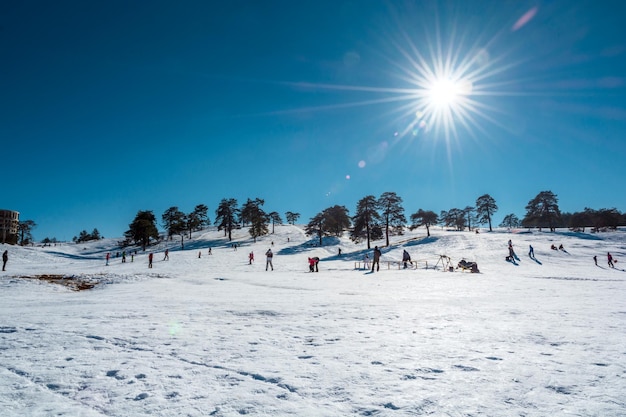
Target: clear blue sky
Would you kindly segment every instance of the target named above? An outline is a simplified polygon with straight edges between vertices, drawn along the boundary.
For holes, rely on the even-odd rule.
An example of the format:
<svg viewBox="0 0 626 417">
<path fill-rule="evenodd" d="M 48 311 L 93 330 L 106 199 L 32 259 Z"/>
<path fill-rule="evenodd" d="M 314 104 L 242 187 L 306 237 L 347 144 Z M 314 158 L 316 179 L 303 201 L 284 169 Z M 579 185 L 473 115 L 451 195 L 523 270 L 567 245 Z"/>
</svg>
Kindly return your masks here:
<svg viewBox="0 0 626 417">
<path fill-rule="evenodd" d="M 354 1 L 27 1 L 4 2 L 0 8 L 0 128 L 3 186 L 0 208 L 16 210 L 39 225 L 33 232 L 36 239 L 47 237 L 68 240 L 85 230 L 99 229 L 106 237 L 121 237 L 138 210 L 153 210 L 157 218 L 171 205 L 189 213 L 197 203 L 207 204 L 212 219 L 221 198 L 264 198 L 266 211 L 299 211 L 302 223 L 330 205 L 345 205 L 353 215 L 358 199 L 392 190 L 402 197 L 407 216 L 421 208 L 437 212 L 474 205 L 478 196 L 489 192 L 499 206 L 496 224 L 509 212 L 523 217 L 526 203 L 544 189 L 556 193 L 562 211 L 579 211 L 585 207 L 626 209 L 625 177 L 626 133 L 626 4 L 618 1 Z M 448 77 L 441 68 L 447 68 L 468 86 L 452 104 L 432 104 L 432 75 Z"/>
</svg>

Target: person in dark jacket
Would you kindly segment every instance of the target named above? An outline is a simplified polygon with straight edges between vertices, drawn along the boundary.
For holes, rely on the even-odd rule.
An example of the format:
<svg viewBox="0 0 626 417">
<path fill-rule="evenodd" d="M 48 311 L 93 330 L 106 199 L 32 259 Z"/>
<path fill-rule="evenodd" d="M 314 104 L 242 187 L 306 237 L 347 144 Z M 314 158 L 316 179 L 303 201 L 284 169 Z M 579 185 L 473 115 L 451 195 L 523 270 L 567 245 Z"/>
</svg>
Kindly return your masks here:
<svg viewBox="0 0 626 417">
<path fill-rule="evenodd" d="M 376 247 L 375 245 L 373 256 L 373 259 L 371 273 L 372 271 L 373 273 L 376 266 L 376 271 L 379 271 L 380 266 L 379 261 L 380 263 L 381 252 L 377 245 Z"/>
<path fill-rule="evenodd" d="M 5 268 L 8 261 L 8 250 L 5 250 L 3 254 L 3 264 L 2 271 L 5 271 Z"/>
<path fill-rule="evenodd" d="M 405 250 L 404 250 L 403 254 L 403 258 L 402 260 L 404 265 L 404 269 L 406 269 L 408 265 L 409 262 L 411 262 L 411 258 L 409 253 Z"/>
<path fill-rule="evenodd" d="M 273 254 L 270 248 L 269 250 L 265 253 L 266 257 L 266 272 L 268 269 L 268 267 L 271 267 L 272 272 L 273 270 L 273 264 L 272 262 L 273 258 Z"/>
</svg>

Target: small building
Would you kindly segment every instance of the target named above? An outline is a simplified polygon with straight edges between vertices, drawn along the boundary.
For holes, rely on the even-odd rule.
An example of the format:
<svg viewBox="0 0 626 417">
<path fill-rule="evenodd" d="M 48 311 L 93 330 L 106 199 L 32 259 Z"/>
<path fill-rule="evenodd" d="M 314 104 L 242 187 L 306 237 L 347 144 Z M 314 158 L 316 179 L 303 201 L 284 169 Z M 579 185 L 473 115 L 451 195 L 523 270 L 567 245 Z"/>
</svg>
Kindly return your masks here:
<svg viewBox="0 0 626 417">
<path fill-rule="evenodd" d="M 11 210 L 0 209 L 0 234 L 2 239 L 1 242 L 5 244 L 10 236 L 17 236 L 18 232 L 19 220 L 19 212 Z"/>
</svg>

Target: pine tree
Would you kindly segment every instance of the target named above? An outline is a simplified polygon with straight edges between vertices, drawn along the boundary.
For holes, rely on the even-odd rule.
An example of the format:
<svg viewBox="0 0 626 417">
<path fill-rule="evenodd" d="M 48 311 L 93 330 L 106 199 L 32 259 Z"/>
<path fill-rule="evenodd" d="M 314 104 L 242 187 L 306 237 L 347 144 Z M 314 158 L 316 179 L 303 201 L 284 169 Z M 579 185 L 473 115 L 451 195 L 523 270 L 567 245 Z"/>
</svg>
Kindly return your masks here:
<svg viewBox="0 0 626 417">
<path fill-rule="evenodd" d="M 476 210 L 475 208 L 470 206 L 466 206 L 465 210 L 464 208 L 463 210 L 465 218 L 467 221 L 467 226 L 469 231 L 473 230 L 472 229 L 472 222 L 476 220 L 476 218 L 475 214 Z"/>
<path fill-rule="evenodd" d="M 163 214 L 162 217 L 163 225 L 170 239 L 174 235 L 181 235 L 181 245 L 184 249 L 184 235 L 187 230 L 188 219 L 186 214 L 181 211 L 175 206 L 168 208 Z"/>
<path fill-rule="evenodd" d="M 23 221 L 19 221 L 18 226 L 18 230 L 20 245 L 23 246 L 30 243 L 33 239 L 32 234 L 32 230 L 38 225 L 32 220 L 25 220 Z"/>
<path fill-rule="evenodd" d="M 401 206 L 402 200 L 395 192 L 384 192 L 378 200 L 378 205 L 385 229 L 386 242 L 386 246 L 389 246 L 389 239 L 390 231 L 400 234 L 402 233 L 402 229 L 406 223 L 406 219 L 404 215 L 404 208 Z"/>
<path fill-rule="evenodd" d="M 488 194 L 484 194 L 476 199 L 476 212 L 478 219 L 478 224 L 483 224 L 488 223 L 489 227 L 489 231 L 492 231 L 492 225 L 491 220 L 493 215 L 498 209 L 495 200 Z"/>
<path fill-rule="evenodd" d="M 255 200 L 248 199 L 241 209 L 241 216 L 246 218 L 250 224 L 249 233 L 253 238 L 256 243 L 256 237 L 259 237 L 268 234 L 268 230 L 269 216 L 263 211 L 261 207 L 264 203 L 263 199 L 256 198 Z"/>
<path fill-rule="evenodd" d="M 513 228 L 520 227 L 521 223 L 519 219 L 516 215 L 511 213 L 505 216 L 502 222 L 499 226 L 500 227 Z"/>
<path fill-rule="evenodd" d="M 237 207 L 237 200 L 233 198 L 229 199 L 222 199 L 216 210 L 216 214 L 215 225 L 217 225 L 219 230 L 224 230 L 224 236 L 228 235 L 229 242 L 232 240 L 232 231 L 237 223 L 237 219 L 239 214 L 239 210 Z"/>
<path fill-rule="evenodd" d="M 202 226 L 209 224 L 208 214 L 208 208 L 205 204 L 200 204 L 195 207 L 193 211 L 187 215 L 187 230 L 189 233 L 189 239 L 191 239 L 193 230 L 194 231 L 202 229 Z"/>
<path fill-rule="evenodd" d="M 335 236 L 340 237 L 342 236 L 344 231 L 350 228 L 351 224 L 350 218 L 348 214 L 348 209 L 344 206 L 335 205 L 324 210 L 325 226 L 326 229 Z"/>
<path fill-rule="evenodd" d="M 316 235 L 319 239 L 319 246 L 323 246 L 323 237 L 326 233 L 324 229 L 324 213 L 322 212 L 317 214 L 312 218 L 310 220 L 308 224 L 306 225 L 305 230 L 306 235 Z"/>
<path fill-rule="evenodd" d="M 340 237 L 344 231 L 350 227 L 351 223 L 347 208 L 343 206 L 335 205 L 324 210 L 313 217 L 305 228 L 305 233 L 308 235 L 318 235 L 320 247 L 323 245 L 322 237 L 334 235 Z"/>
<path fill-rule="evenodd" d="M 439 217 L 441 224 L 446 227 L 455 227 L 457 231 L 462 231 L 465 226 L 465 212 L 462 210 L 457 208 L 453 208 L 447 211 L 442 211 Z"/>
<path fill-rule="evenodd" d="M 272 223 L 272 234 L 274 234 L 275 230 L 275 226 L 276 224 L 281 225 L 283 224 L 282 218 L 281 218 L 279 213 L 275 211 L 274 211 L 268 214 L 268 216 Z"/>
<path fill-rule="evenodd" d="M 410 217 L 412 223 L 410 227 L 411 230 L 421 226 L 425 226 L 427 231 L 427 236 L 430 237 L 430 232 L 429 230 L 431 226 L 437 224 L 438 220 L 438 217 L 436 213 L 432 211 L 425 211 L 420 209 L 415 213 L 413 213 Z"/>
<path fill-rule="evenodd" d="M 158 240 L 159 235 L 156 225 L 156 219 L 152 211 L 139 211 L 133 221 L 129 226 L 129 230 L 125 233 L 125 237 L 128 239 L 141 244 L 144 251 L 149 244 L 151 239 Z"/>
<path fill-rule="evenodd" d="M 358 243 L 363 237 L 367 242 L 367 249 L 371 248 L 370 243 L 373 239 L 383 237 L 380 235 L 376 236 L 376 232 L 380 232 L 380 225 L 381 217 L 378 211 L 378 202 L 373 195 L 368 195 L 360 200 L 357 204 L 356 213 L 352 219 L 354 226 L 351 233 L 351 238 L 353 241 Z"/>
<path fill-rule="evenodd" d="M 541 191 L 534 199 L 530 200 L 526 208 L 527 212 L 525 217 L 522 221 L 522 225 L 529 227 L 534 226 L 539 228 L 540 231 L 542 227 L 549 227 L 550 231 L 555 231 L 556 225 L 560 219 L 561 214 L 558 205 L 558 200 L 556 195 L 550 191 Z"/>
<path fill-rule="evenodd" d="M 300 215 L 300 213 L 290 212 L 292 211 L 287 211 L 285 214 L 287 222 L 290 224 L 294 225 L 297 220 L 299 219 Z"/>
</svg>

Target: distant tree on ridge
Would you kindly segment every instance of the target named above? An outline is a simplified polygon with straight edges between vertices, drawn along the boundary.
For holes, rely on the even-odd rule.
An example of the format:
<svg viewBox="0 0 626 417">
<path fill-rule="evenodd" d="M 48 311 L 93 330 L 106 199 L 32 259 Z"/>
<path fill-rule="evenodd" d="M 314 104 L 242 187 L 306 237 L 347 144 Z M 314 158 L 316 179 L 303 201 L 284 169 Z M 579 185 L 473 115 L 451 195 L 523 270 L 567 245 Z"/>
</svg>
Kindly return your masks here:
<svg viewBox="0 0 626 417">
<path fill-rule="evenodd" d="M 427 236 L 430 237 L 430 232 L 429 230 L 431 226 L 436 225 L 438 221 L 438 217 L 436 213 L 432 211 L 425 211 L 420 208 L 416 213 L 411 214 L 410 218 L 411 222 L 409 229 L 412 230 L 416 228 L 421 226 L 425 226 L 427 231 Z"/>
<path fill-rule="evenodd" d="M 495 199 L 488 194 L 485 194 L 477 198 L 476 203 L 476 212 L 478 219 L 478 224 L 483 224 L 487 223 L 489 226 L 489 231 L 492 231 L 492 217 L 498 209 Z"/>
<path fill-rule="evenodd" d="M 297 220 L 299 219 L 300 215 L 300 213 L 290 212 L 292 211 L 287 211 L 285 214 L 287 222 L 292 225 L 294 225 Z"/>
<path fill-rule="evenodd" d="M 158 240 L 159 236 L 157 227 L 156 226 L 156 218 L 151 210 L 141 211 L 140 209 L 131 224 L 129 224 L 129 230 L 124 234 L 127 239 L 135 242 L 135 244 L 141 243 L 142 247 L 144 251 L 149 244 L 151 239 Z"/>
<path fill-rule="evenodd" d="M 548 227 L 553 232 L 556 228 L 561 216 L 560 210 L 559 209 L 557 196 L 552 191 L 542 191 L 526 205 L 527 214 L 522 221 L 522 224 L 527 227 L 538 227 L 540 231 L 542 227 Z"/>
<path fill-rule="evenodd" d="M 282 218 L 281 218 L 279 213 L 275 211 L 273 211 L 268 214 L 270 221 L 271 219 L 272 225 L 272 234 L 274 234 L 275 230 L 275 225 L 282 225 L 283 223 Z"/>
<path fill-rule="evenodd" d="M 389 238 L 390 232 L 393 233 L 402 234 L 402 230 L 407 221 L 404 215 L 404 209 L 402 206 L 402 199 L 394 192 L 384 192 L 378 200 L 378 204 L 379 212 L 382 218 L 383 225 L 385 229 L 386 246 L 389 246 Z"/>
<path fill-rule="evenodd" d="M 372 195 L 368 195 L 357 202 L 356 214 L 352 217 L 353 227 L 351 234 L 351 238 L 354 242 L 358 242 L 364 238 L 367 242 L 367 249 L 371 248 L 370 241 L 382 238 L 382 230 L 380 226 L 381 221 L 381 217 L 378 211 L 378 200 Z"/>
<path fill-rule="evenodd" d="M 511 229 L 516 228 L 521 226 L 521 222 L 518 217 L 514 214 L 510 214 L 506 215 L 501 223 L 500 223 L 499 227 L 505 227 Z"/>
<path fill-rule="evenodd" d="M 216 218 L 214 224 L 218 226 L 218 230 L 224 230 L 224 236 L 228 236 L 230 242 L 232 239 L 232 231 L 236 226 L 240 210 L 237 208 L 237 200 L 233 198 L 229 199 L 222 199 L 216 210 Z"/>
<path fill-rule="evenodd" d="M 22 220 L 24 221 L 19 221 L 18 226 L 19 241 L 21 246 L 28 244 L 33 240 L 32 234 L 32 230 L 38 225 L 32 220 Z"/>
</svg>

